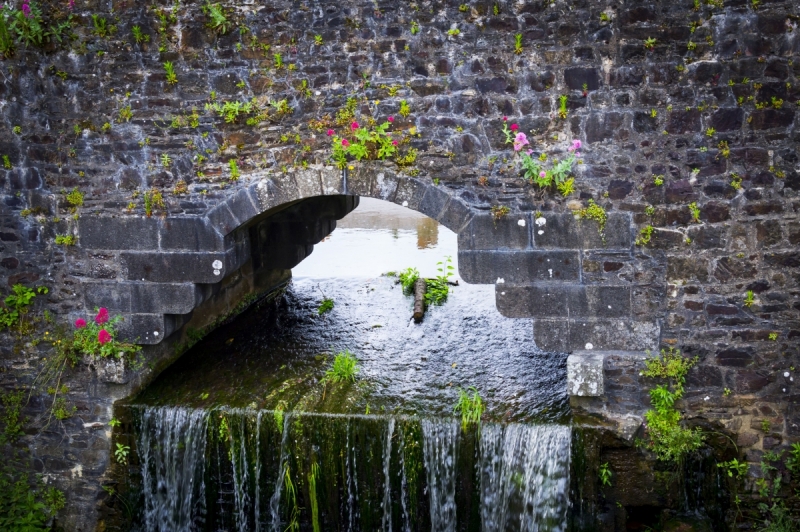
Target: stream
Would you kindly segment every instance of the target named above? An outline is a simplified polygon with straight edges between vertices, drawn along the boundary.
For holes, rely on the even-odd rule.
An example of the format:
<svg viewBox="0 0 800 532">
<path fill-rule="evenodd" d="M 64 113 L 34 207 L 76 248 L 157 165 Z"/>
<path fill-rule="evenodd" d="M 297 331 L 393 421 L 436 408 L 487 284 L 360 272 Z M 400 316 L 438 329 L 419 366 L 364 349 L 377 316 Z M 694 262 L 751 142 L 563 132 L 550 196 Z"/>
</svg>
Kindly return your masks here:
<svg viewBox="0 0 800 532">
<path fill-rule="evenodd" d="M 451 257 L 456 270 L 456 235 L 425 216 L 392 204 L 362 198 L 361 204 L 293 272 L 293 280 L 277 301 L 255 306 L 201 340 L 143 391 L 132 404 L 143 501 L 138 528 L 144 531 L 424 530 L 555 531 L 567 530 L 571 434 L 564 354 L 543 352 L 535 347 L 531 321 L 503 318 L 495 308 L 494 287 L 457 282 L 443 306 L 431 306 L 420 324 L 411 320 L 413 297 L 404 294 L 393 273 L 415 266 L 423 276 L 435 276 L 440 263 Z M 480 424 L 463 425 L 454 409 L 460 390 L 479 393 L 487 408 Z M 334 383 L 324 379 L 336 353 L 349 352 L 359 361 L 355 382 Z M 333 299 L 334 309 L 320 314 L 319 307 L 324 299 Z"/>
</svg>

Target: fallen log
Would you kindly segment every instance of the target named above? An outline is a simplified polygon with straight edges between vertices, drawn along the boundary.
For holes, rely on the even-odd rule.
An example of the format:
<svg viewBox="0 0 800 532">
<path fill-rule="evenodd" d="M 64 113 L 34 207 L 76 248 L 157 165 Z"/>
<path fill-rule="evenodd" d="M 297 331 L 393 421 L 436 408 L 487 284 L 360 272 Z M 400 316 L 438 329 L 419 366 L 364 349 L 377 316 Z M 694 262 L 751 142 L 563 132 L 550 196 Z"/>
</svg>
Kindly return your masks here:
<svg viewBox="0 0 800 532">
<path fill-rule="evenodd" d="M 423 318 L 425 310 L 425 304 L 426 282 L 424 278 L 419 278 L 415 281 L 414 288 L 414 308 L 413 317 L 415 322 L 419 323 Z"/>
</svg>

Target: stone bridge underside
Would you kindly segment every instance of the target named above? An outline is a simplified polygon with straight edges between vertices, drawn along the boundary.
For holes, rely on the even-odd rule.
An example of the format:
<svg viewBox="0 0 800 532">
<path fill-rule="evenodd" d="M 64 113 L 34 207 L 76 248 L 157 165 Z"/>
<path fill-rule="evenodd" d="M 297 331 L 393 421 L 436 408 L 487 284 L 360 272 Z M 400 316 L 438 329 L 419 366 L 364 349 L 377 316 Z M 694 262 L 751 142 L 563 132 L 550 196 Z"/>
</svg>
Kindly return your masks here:
<svg viewBox="0 0 800 532">
<path fill-rule="evenodd" d="M 659 339 L 659 315 L 652 309 L 663 296 L 665 285 L 637 283 L 634 275 L 618 275 L 623 266 L 633 271 L 647 267 L 647 258 L 634 251 L 632 219 L 630 213 L 609 213 L 603 237 L 596 222 L 579 218 L 569 213 L 514 213 L 498 218 L 487 212 L 477 212 L 440 187 L 384 169 L 375 170 L 367 166 L 359 171 L 340 171 L 332 167 L 317 167 L 259 180 L 237 192 L 202 215 L 160 218 L 83 215 L 79 222 L 80 245 L 91 252 L 104 254 L 120 265 L 118 279 L 83 279 L 86 308 L 103 307 L 125 316 L 121 331 L 127 339 L 143 344 L 158 344 L 190 319 L 193 310 L 219 291 L 224 280 L 249 262 L 253 272 L 291 269 L 312 252 L 313 246 L 336 228 L 336 221 L 357 207 L 359 195 L 390 201 L 425 214 L 457 233 L 459 274 L 468 283 L 495 284 L 497 308 L 504 315 L 515 318 L 533 318 L 536 344 L 547 350 L 655 348 Z"/>
</svg>

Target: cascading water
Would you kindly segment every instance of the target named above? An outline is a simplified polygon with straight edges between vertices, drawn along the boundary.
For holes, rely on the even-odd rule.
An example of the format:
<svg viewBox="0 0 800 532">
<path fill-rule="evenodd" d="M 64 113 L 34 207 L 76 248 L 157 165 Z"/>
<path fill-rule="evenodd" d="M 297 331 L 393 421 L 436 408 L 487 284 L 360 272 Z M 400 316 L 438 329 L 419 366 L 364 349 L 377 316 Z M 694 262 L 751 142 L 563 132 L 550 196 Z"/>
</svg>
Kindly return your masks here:
<svg viewBox="0 0 800 532">
<path fill-rule="evenodd" d="M 457 420 L 357 415 L 287 414 L 282 425 L 267 422 L 274 412 L 237 409 L 200 410 L 175 407 L 135 407 L 146 510 L 141 528 L 146 531 L 292 530 L 294 525 L 315 530 L 413 530 L 451 531 L 462 530 L 545 532 L 565 530 L 571 430 L 567 426 L 484 423 L 464 431 Z M 479 488 L 472 493 L 459 493 L 459 487 L 476 481 Z M 272 453 L 278 460 L 259 462 L 263 452 Z M 209 467 L 209 456 L 221 456 L 220 462 Z M 459 509 L 459 504 L 479 509 L 475 512 Z M 319 508 L 314 525 L 313 504 Z M 271 508 L 267 515 L 258 511 L 261 507 Z"/>
</svg>

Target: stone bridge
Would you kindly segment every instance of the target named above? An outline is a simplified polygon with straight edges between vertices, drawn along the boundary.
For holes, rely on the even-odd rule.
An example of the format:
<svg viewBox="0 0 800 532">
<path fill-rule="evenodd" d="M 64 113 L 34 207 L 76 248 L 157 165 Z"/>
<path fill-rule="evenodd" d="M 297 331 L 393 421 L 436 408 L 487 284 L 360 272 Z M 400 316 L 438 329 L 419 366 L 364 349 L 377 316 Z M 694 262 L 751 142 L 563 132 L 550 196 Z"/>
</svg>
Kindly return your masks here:
<svg viewBox="0 0 800 532">
<path fill-rule="evenodd" d="M 45 24 L 66 23 L 72 36 L 38 46 L 17 42 L 0 64 L 0 285 L 48 286 L 31 309 L 38 327 L 26 335 L 0 330 L 0 388 L 31 393 L 21 417 L 31 420 L 15 446 L 32 450 L 33 467 L 70 495 L 59 522 L 68 530 L 93 530 L 103 511 L 101 483 L 108 482 L 113 434 L 107 427 L 116 400 L 130 397 L 180 354 L 189 327 L 202 328 L 241 308 L 251 297 L 287 282 L 291 270 L 365 196 L 391 201 L 430 216 L 458 234 L 459 273 L 466 282 L 495 284 L 497 308 L 508 317 L 532 319 L 537 345 L 563 353 L 579 349 L 637 351 L 673 346 L 700 361 L 687 377 L 684 415 L 732 435 L 754 472 L 763 451 L 783 449 L 800 437 L 800 394 L 794 368 L 800 368 L 800 129 L 800 4 L 793 0 L 755 2 L 527 1 L 344 0 L 219 2 L 227 25 L 215 28 L 201 1 L 78 1 L 70 8 L 43 1 Z M 75 414 L 46 426 L 56 399 L 36 377 L 57 350 L 47 340 L 98 305 L 124 316 L 122 335 L 145 345 L 146 368 L 125 374 L 84 362 L 64 372 L 65 393 L 58 395 Z M 566 195 L 527 181 L 502 130 L 503 124 L 517 124 L 546 166 L 565 157 L 572 138 L 582 141 L 581 155 L 572 168 L 574 191 Z M 341 171 L 332 166 L 332 136 L 351 135 L 350 120 L 374 127 L 390 117 L 400 156 L 380 161 L 348 160 Z M 631 358 L 618 352 L 611 361 L 591 357 L 597 374 L 605 373 L 604 398 L 622 410 L 648 407 Z M 601 236 L 597 220 L 576 217 L 592 200 L 607 216 Z"/>
<path fill-rule="evenodd" d="M 459 275 L 468 283 L 496 284 L 497 307 L 504 316 L 534 319 L 536 342 L 544 349 L 566 351 L 595 347 L 599 349 L 653 349 L 658 343 L 660 315 L 652 310 L 666 291 L 664 283 L 639 282 L 631 275 L 619 275 L 619 270 L 633 271 L 644 268 L 646 259 L 634 252 L 632 216 L 627 213 L 610 213 L 602 235 L 597 222 L 558 212 L 522 212 L 500 217 L 477 211 L 442 187 L 386 169 L 379 170 L 339 171 L 330 166 L 290 172 L 283 177 L 264 177 L 234 192 L 202 215 L 160 218 L 83 215 L 78 222 L 79 245 L 90 252 L 102 254 L 120 266 L 118 279 L 83 279 L 86 308 L 105 307 L 126 317 L 122 328 L 127 339 L 142 344 L 158 344 L 188 321 L 193 310 L 219 291 L 224 279 L 246 267 L 250 275 L 261 276 L 268 270 L 289 270 L 311 253 L 314 245 L 335 229 L 335 222 L 356 207 L 360 195 L 391 201 L 431 217 L 458 234 Z M 601 271 L 593 271 L 589 264 L 602 264 Z"/>
</svg>

